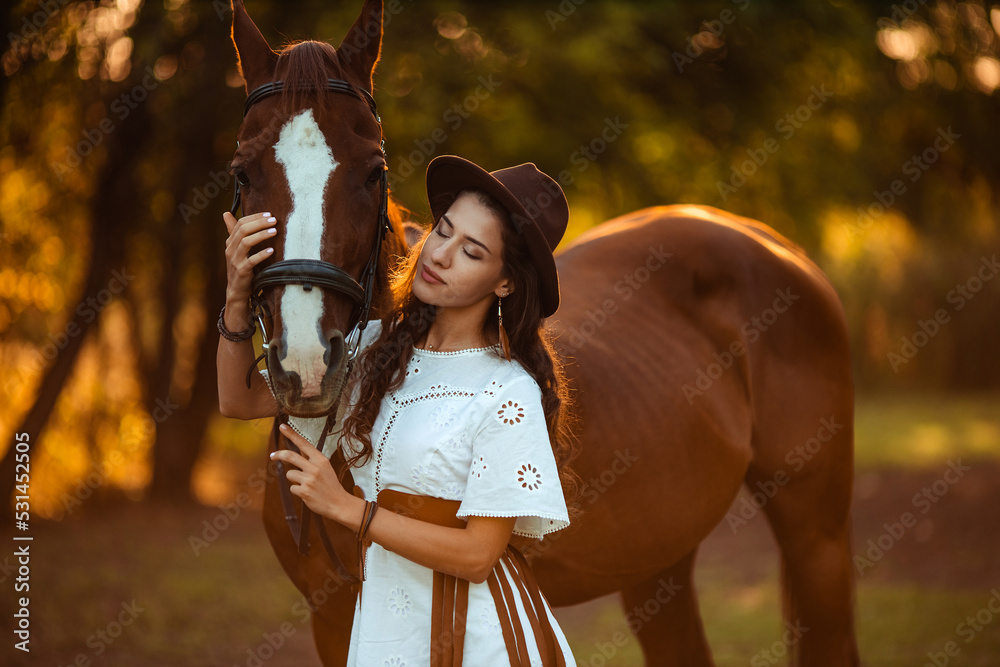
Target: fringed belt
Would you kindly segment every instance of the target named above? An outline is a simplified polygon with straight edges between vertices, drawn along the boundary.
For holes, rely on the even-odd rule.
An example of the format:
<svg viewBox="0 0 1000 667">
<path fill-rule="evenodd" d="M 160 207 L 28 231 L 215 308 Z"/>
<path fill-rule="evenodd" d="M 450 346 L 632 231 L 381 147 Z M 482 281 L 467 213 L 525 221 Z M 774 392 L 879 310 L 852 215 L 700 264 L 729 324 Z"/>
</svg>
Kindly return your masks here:
<svg viewBox="0 0 1000 667">
<path fill-rule="evenodd" d="M 529 620 L 531 631 L 545 667 L 566 667 L 565 659 L 547 614 L 537 582 L 524 556 L 515 546 L 509 544 L 486 580 L 496 608 L 511 667 L 530 667 L 529 651 L 516 602 L 518 597 Z M 430 667 L 461 667 L 466 629 L 469 581 L 434 570 L 433 578 L 430 659 Z M 461 501 L 405 493 L 393 490 L 384 490 L 378 493 L 377 504 L 398 514 L 446 527 L 463 528 L 467 522 L 455 516 Z M 362 559 L 359 566 L 363 577 L 364 555 L 371 542 L 367 540 L 362 546 Z M 513 587 L 503 569 L 504 564 L 514 583 Z M 359 487 L 355 487 L 355 495 L 363 496 Z"/>
</svg>

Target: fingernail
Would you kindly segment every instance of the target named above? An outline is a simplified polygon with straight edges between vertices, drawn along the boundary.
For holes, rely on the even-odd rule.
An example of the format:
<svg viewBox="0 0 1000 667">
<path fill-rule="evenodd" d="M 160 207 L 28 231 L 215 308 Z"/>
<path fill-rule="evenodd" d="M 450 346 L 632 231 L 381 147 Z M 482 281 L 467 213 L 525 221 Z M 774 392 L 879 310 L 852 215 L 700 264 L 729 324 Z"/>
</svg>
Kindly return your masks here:
<svg viewBox="0 0 1000 667">
<path fill-rule="evenodd" d="M 271 216 L 271 213 L 269 212 L 265 212 L 261 215 L 266 216 Z"/>
<path fill-rule="evenodd" d="M 272 452 L 269 454 L 269 458 L 271 458 L 273 459 L 277 452 Z"/>
<path fill-rule="evenodd" d="M 270 217 L 266 220 L 269 222 L 276 222 L 276 218 L 274 217 Z"/>
<path fill-rule="evenodd" d="M 270 228 L 265 232 L 270 235 L 276 234 L 276 229 L 274 228 Z"/>
<path fill-rule="evenodd" d="M 281 424 L 280 426 L 279 424 L 279 429 L 286 430 L 289 428 L 287 424 Z"/>
<path fill-rule="evenodd" d="M 267 253 L 273 253 L 274 248 L 268 248 L 264 251 Z"/>
</svg>

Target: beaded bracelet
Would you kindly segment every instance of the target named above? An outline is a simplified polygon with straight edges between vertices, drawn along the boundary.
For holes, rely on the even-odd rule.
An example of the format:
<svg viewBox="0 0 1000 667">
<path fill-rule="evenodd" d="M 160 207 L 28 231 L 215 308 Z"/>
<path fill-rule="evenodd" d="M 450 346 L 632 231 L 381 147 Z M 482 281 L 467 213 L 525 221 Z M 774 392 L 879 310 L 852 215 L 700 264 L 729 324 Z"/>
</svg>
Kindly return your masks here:
<svg viewBox="0 0 1000 667">
<path fill-rule="evenodd" d="M 251 339 L 256 330 L 256 323 L 251 320 L 247 329 L 240 332 L 230 332 L 225 326 L 224 322 L 225 306 L 222 307 L 218 321 L 217 328 L 220 334 L 226 339 L 232 342 L 243 342 Z"/>
</svg>

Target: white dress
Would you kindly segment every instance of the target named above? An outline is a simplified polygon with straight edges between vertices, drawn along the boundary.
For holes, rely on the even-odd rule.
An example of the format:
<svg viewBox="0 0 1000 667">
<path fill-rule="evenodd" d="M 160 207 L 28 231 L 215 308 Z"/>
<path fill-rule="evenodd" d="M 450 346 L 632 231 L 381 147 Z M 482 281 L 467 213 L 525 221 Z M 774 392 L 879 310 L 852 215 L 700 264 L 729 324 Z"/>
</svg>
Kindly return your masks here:
<svg viewBox="0 0 1000 667">
<path fill-rule="evenodd" d="M 516 517 L 515 534 L 537 538 L 570 525 L 536 382 L 517 361 L 506 361 L 495 346 L 451 352 L 435 352 L 414 348 L 401 388 L 386 394 L 372 430 L 373 455 L 368 463 L 352 469 L 354 481 L 372 501 L 383 488 L 461 501 L 457 516 Z M 363 667 L 412 667 L 429 664 L 433 571 L 373 544 L 367 549 L 363 590 L 355 610 L 348 664 Z M 467 619 L 463 664 L 477 667 L 510 664 L 495 603 L 487 583 L 469 583 Z M 289 419 L 293 426 L 315 444 L 325 419 Z M 569 646 L 543 596 L 544 608 L 568 665 L 576 665 Z M 382 326 L 379 320 L 370 320 L 362 335 L 361 349 L 376 339 Z M 524 632 L 532 665 L 542 665 L 532 632 Z M 326 439 L 328 455 L 337 442 L 348 455 L 347 443 L 339 443 L 336 430 Z M 517 613 L 525 630 L 530 627 L 527 613 L 517 598 Z M 514 579 L 505 564 L 501 567 L 511 583 Z"/>
</svg>

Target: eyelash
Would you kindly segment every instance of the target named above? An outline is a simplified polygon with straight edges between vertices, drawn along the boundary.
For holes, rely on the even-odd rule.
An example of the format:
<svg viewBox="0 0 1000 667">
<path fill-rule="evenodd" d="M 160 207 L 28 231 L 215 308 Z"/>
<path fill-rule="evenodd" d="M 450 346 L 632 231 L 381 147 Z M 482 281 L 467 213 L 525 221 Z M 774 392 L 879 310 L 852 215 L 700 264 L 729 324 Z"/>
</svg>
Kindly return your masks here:
<svg viewBox="0 0 1000 667">
<path fill-rule="evenodd" d="M 477 260 L 481 260 L 481 258 L 473 255 L 466 250 L 463 249 L 463 251 L 466 255 L 472 259 Z M 440 236 L 445 239 L 450 238 L 442 233 L 439 225 L 437 229 L 436 228 L 436 233 Z"/>
</svg>

